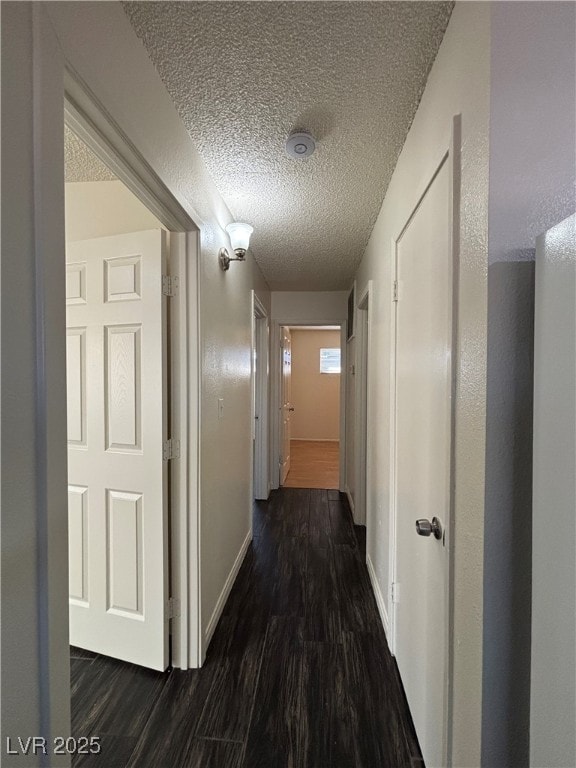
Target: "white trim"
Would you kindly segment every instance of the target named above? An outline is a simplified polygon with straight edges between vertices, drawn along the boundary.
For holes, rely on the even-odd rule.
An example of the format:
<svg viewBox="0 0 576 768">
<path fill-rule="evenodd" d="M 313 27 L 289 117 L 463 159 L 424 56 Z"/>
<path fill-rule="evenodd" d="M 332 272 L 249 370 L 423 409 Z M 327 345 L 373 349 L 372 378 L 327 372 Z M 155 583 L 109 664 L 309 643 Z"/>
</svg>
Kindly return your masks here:
<svg viewBox="0 0 576 768">
<path fill-rule="evenodd" d="M 199 422 L 198 405 L 199 401 L 198 284 L 198 233 L 171 233 L 171 275 L 180 277 L 178 293 L 171 299 L 172 369 L 172 415 L 171 434 L 180 440 L 180 458 L 172 461 L 171 572 L 173 597 L 180 600 L 181 616 L 173 620 L 172 635 L 172 665 L 181 669 L 195 668 L 200 665 L 199 645 L 199 568 L 194 566 L 195 561 L 199 562 L 199 536 Z M 172 240 L 177 243 L 173 252 Z"/>
<path fill-rule="evenodd" d="M 446 700 L 444 728 L 445 732 L 445 753 L 448 765 L 452 765 L 454 694 L 454 649 L 455 645 L 454 628 L 454 592 L 455 588 L 454 537 L 456 514 L 455 497 L 456 457 L 456 411 L 458 388 L 457 378 L 459 373 L 456 361 L 460 359 L 460 345 L 458 321 L 460 288 L 459 283 L 460 259 L 460 246 L 461 168 L 462 115 L 458 114 L 453 117 L 449 149 L 449 162 L 451 162 L 450 197 L 450 218 L 452 253 L 452 297 L 451 406 L 450 495 L 449 523 L 447 527 L 445 543 L 448 549 L 448 572 L 445 587 L 447 594 L 447 615 L 446 681 L 445 695 Z"/>
<path fill-rule="evenodd" d="M 280 380 L 281 370 L 280 349 L 282 324 L 273 320 L 270 329 L 270 415 L 271 421 L 270 428 L 269 479 L 270 490 L 280 488 L 280 468 L 279 464 L 280 448 L 280 418 L 279 411 L 281 403 L 281 384 Z"/>
<path fill-rule="evenodd" d="M 268 499 L 270 487 L 269 476 L 269 448 L 268 444 L 269 430 L 269 405 L 268 401 L 269 383 L 269 320 L 266 310 L 253 289 L 252 294 L 252 351 L 260 362 L 255 371 L 252 366 L 251 375 L 251 384 L 252 388 L 251 409 L 254 449 L 251 461 L 251 477 L 252 487 L 250 499 Z"/>
<path fill-rule="evenodd" d="M 188 420 L 188 399 L 180 397 L 181 392 L 186 392 L 188 387 L 187 365 L 181 365 L 181 361 L 186 360 L 187 350 L 187 331 L 181 322 L 181 314 L 186 311 L 187 277 L 186 245 L 185 236 L 179 233 L 170 233 L 170 246 L 169 271 L 172 277 L 178 277 L 181 284 L 176 295 L 170 299 L 170 323 L 169 328 L 172 365 L 170 387 L 170 416 L 169 437 L 180 442 L 180 458 L 173 459 L 170 473 L 171 520 L 170 545 L 171 595 L 180 605 L 180 615 L 172 620 L 172 657 L 171 662 L 173 666 L 186 669 L 188 665 L 182 657 L 182 653 L 188 646 L 188 579 L 181 579 L 182 563 L 187 558 L 188 536 L 188 522 L 187 515 L 180 515 L 181 509 L 187 510 L 188 495 L 187 491 L 188 467 L 188 442 L 186 438 L 186 428 Z"/>
<path fill-rule="evenodd" d="M 389 477 L 390 499 L 389 506 L 390 510 L 389 517 L 389 549 L 388 582 L 390 587 L 396 580 L 396 553 L 397 549 L 396 530 L 397 509 L 396 504 L 396 351 L 397 321 L 396 317 L 397 303 L 393 303 L 390 315 L 390 381 L 389 402 L 390 424 L 390 456 Z M 390 630 L 389 644 L 392 655 L 396 655 L 396 626 L 394 605 L 390 602 L 389 606 Z M 396 258 L 396 241 L 393 237 L 391 241 L 390 257 L 392 261 L 391 278 L 392 287 L 396 280 L 397 271 Z M 387 300 L 394 301 L 391 293 Z"/>
<path fill-rule="evenodd" d="M 270 417 L 271 421 L 270 458 L 269 470 L 270 476 L 270 490 L 280 488 L 280 469 L 279 465 L 280 447 L 281 371 L 281 354 L 280 350 L 281 328 L 286 327 L 296 330 L 305 325 L 307 329 L 319 327 L 320 323 L 315 324 L 303 319 L 301 324 L 293 321 L 285 322 L 275 318 L 271 323 L 270 332 L 271 348 L 270 361 L 271 392 L 270 403 Z M 345 433 L 345 412 L 346 376 L 341 374 L 340 413 L 339 490 L 344 493 L 346 444 Z M 342 371 L 346 363 L 346 342 L 342 338 L 345 333 L 346 320 L 327 318 L 320 324 L 340 327 L 341 339 L 341 349 Z"/>
<path fill-rule="evenodd" d="M 354 421 L 355 457 L 354 465 L 355 477 L 355 485 L 358 503 L 358 523 L 368 526 L 368 504 L 370 484 L 369 480 L 370 454 L 368 443 L 371 405 L 370 400 L 370 343 L 373 281 L 370 280 L 358 300 L 355 319 L 357 335 L 355 351 L 356 363 L 355 394 L 355 417 Z"/>
<path fill-rule="evenodd" d="M 221 615 L 227 599 L 231 590 L 252 539 L 252 532 L 249 531 L 240 549 L 215 606 L 214 610 L 206 629 L 204 640 L 204 648 L 207 648 L 209 644 Z"/>
<path fill-rule="evenodd" d="M 388 615 L 386 608 L 386 603 L 382 594 L 377 578 L 375 570 L 369 555 L 367 554 L 366 563 L 372 587 L 376 601 L 379 613 L 389 645 L 390 645 L 390 627 Z"/>
<path fill-rule="evenodd" d="M 154 172 L 129 139 L 112 120 L 104 107 L 79 79 L 74 72 L 67 68 L 64 75 L 65 103 L 65 121 L 82 140 L 116 175 L 156 217 L 167 229 L 175 231 L 184 231 L 195 230 L 202 223 L 200 217 L 193 210 L 193 220 Z"/>
<path fill-rule="evenodd" d="M 339 455 L 339 490 L 345 493 L 346 485 L 346 448 L 347 444 L 346 435 L 346 407 L 348 358 L 347 341 L 346 337 L 347 333 L 346 323 L 341 323 L 340 328 L 341 362 L 340 389 L 340 419 L 339 428 L 340 436 L 339 440 L 340 444 Z"/>
</svg>

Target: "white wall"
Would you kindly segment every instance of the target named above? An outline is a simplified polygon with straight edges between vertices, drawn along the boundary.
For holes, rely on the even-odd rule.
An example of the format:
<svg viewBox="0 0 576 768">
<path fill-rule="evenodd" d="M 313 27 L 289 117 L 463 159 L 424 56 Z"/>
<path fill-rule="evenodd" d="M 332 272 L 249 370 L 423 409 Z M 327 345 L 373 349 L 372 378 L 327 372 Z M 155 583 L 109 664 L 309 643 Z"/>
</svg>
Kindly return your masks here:
<svg viewBox="0 0 576 768">
<path fill-rule="evenodd" d="M 459 305 L 458 313 L 459 347 L 454 357 L 457 375 L 454 564 L 456 591 L 453 597 L 454 626 L 452 720 L 449 736 L 452 765 L 460 767 L 480 765 L 482 678 L 482 610 L 485 406 L 485 383 L 488 157 L 490 5 L 481 3 L 457 3 L 405 144 L 356 277 L 357 295 L 362 295 L 370 279 L 374 281 L 371 302 L 370 379 L 368 383 L 371 412 L 369 431 L 369 475 L 373 478 L 367 501 L 367 552 L 374 569 L 378 588 L 389 613 L 390 515 L 390 377 L 392 288 L 391 284 L 392 238 L 397 237 L 449 144 L 453 116 L 462 114 L 462 176 L 461 193 Z"/>
<path fill-rule="evenodd" d="M 348 293 L 344 291 L 334 291 L 320 292 L 316 291 L 302 292 L 287 292 L 273 291 L 271 295 L 271 303 L 272 319 L 286 325 L 294 324 L 315 325 L 338 324 L 346 320 L 347 314 L 347 299 Z"/>
<path fill-rule="evenodd" d="M 576 211 L 576 5 L 561 2 L 503 3 L 492 5 L 490 129 L 490 179 L 489 228 L 486 495 L 484 573 L 484 680 L 482 765 L 490 768 L 529 764 L 532 529 L 529 511 L 532 503 L 532 414 L 534 287 L 534 255 L 537 235 Z"/>
<path fill-rule="evenodd" d="M 158 228 L 162 226 L 154 216 L 120 180 L 112 181 L 80 182 L 70 182 L 65 184 L 66 241 L 68 242 Z"/>
<path fill-rule="evenodd" d="M 576 346 L 574 342 L 576 331 L 576 214 L 552 229 L 540 239 L 536 260 L 535 382 L 534 393 L 534 476 L 532 642 L 530 733 L 530 766 L 557 768 L 576 765 L 576 566 Z"/>
<path fill-rule="evenodd" d="M 252 318 L 251 291 L 253 287 L 266 310 L 270 312 L 270 295 L 260 271 L 250 255 L 245 263 L 232 263 L 228 272 L 222 272 L 211 248 L 201 259 L 200 296 L 202 339 L 201 453 L 201 476 L 202 626 L 204 632 L 215 629 L 215 609 L 224 607 L 218 601 L 240 549 L 251 531 L 252 517 L 251 476 L 252 429 L 251 418 L 251 350 Z M 224 399 L 223 419 L 218 418 L 218 399 Z"/>
<path fill-rule="evenodd" d="M 340 348 L 340 331 L 324 330 L 299 330 L 295 328 L 291 329 L 292 350 L 291 399 L 295 409 L 291 423 L 291 435 L 293 439 L 314 440 L 339 440 L 340 422 L 340 374 L 321 374 L 319 366 L 321 348 Z"/>
<path fill-rule="evenodd" d="M 2 10 L 2 95 L 3 293 L 3 372 L 9 372 L 2 384 L 3 440 L 9 439 L 9 454 L 2 450 L 3 505 L 2 524 L 2 594 L 3 630 L 2 721 L 4 732 L 24 736 L 48 732 L 66 735 L 69 725 L 67 622 L 67 563 L 65 387 L 63 116 L 64 63 L 85 83 L 110 118 L 200 228 L 200 276 L 202 343 L 201 466 L 202 628 L 204 633 L 228 576 L 250 530 L 251 504 L 249 458 L 251 289 L 255 285 L 264 304 L 270 305 L 268 290 L 250 254 L 245 264 L 234 264 L 226 275 L 218 268 L 218 247 L 230 245 L 224 227 L 232 218 L 205 169 L 163 85 L 118 3 L 78 3 L 14 4 Z M 216 394 L 226 400 L 225 420 L 219 424 L 214 402 Z M 9 764 L 34 765 L 34 760 L 14 758 Z M 233 457 L 222 473 L 222 458 Z"/>
</svg>

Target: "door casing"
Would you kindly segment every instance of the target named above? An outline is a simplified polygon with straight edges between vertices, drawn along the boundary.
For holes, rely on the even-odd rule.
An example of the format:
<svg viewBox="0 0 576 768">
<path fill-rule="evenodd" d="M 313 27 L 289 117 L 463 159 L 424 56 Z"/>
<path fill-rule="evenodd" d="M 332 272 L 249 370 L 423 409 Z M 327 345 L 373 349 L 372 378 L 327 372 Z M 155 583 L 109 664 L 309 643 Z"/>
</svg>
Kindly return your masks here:
<svg viewBox="0 0 576 768">
<path fill-rule="evenodd" d="M 345 372 L 347 364 L 345 324 L 341 318 L 328 317 L 321 323 L 316 319 L 311 322 L 304 317 L 296 321 L 284 321 L 276 319 L 271 323 L 270 344 L 270 374 L 271 382 L 270 405 L 270 450 L 269 459 L 270 489 L 276 489 L 280 488 L 280 471 L 279 458 L 281 451 L 281 382 L 282 368 L 281 327 L 286 326 L 292 327 L 305 326 L 339 326 L 341 337 L 341 369 Z M 345 430 L 346 418 L 346 376 L 342 374 L 340 380 L 340 435 L 339 458 L 340 467 L 339 474 L 340 491 L 345 493 L 345 467 L 346 447 Z"/>
<path fill-rule="evenodd" d="M 251 498 L 262 499 L 267 499 L 270 489 L 268 455 L 269 456 L 268 436 L 269 432 L 268 406 L 269 374 L 269 319 L 265 307 L 252 290 L 253 312 L 253 336 L 252 340 L 253 360 L 256 355 L 256 366 L 252 368 L 252 417 L 254 448 L 253 459 L 254 465 L 251 471 L 253 483 Z"/>
</svg>

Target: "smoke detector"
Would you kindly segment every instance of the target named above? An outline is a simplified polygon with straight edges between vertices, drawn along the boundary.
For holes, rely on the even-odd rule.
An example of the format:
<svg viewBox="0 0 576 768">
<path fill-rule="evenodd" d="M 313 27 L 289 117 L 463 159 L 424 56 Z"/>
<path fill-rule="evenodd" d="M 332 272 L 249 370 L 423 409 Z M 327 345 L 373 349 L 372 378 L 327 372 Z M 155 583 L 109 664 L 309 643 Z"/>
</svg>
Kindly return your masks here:
<svg viewBox="0 0 576 768">
<path fill-rule="evenodd" d="M 311 156 L 315 150 L 315 141 L 312 135 L 307 132 L 296 132 L 289 135 L 287 139 L 285 148 L 288 155 L 293 158 L 299 159 Z"/>
</svg>

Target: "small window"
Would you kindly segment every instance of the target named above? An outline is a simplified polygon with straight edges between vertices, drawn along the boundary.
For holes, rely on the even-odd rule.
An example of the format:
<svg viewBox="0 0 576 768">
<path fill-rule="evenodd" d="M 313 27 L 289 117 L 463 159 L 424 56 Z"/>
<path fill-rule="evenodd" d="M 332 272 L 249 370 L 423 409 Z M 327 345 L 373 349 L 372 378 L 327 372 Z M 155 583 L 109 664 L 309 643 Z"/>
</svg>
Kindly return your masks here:
<svg viewBox="0 0 576 768">
<path fill-rule="evenodd" d="M 339 374 L 341 371 L 341 352 L 340 348 L 320 348 L 320 373 L 331 374 Z"/>
</svg>

